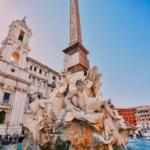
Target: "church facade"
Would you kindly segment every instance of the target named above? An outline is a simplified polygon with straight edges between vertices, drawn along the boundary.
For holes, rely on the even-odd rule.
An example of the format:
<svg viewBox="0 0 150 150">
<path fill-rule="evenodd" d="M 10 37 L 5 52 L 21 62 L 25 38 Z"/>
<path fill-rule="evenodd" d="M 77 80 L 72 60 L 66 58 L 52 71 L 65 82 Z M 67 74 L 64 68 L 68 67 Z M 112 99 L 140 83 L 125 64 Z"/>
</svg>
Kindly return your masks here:
<svg viewBox="0 0 150 150">
<path fill-rule="evenodd" d="M 29 46 L 29 42 L 32 35 L 32 32 L 26 24 L 26 20 L 25 17 L 22 21 L 16 20 L 18 21 L 13 21 L 9 28 L 9 32 L 6 38 L 2 42 L 2 47 L 0 47 L 0 135 L 5 135 L 7 131 L 7 133 L 12 134 L 16 132 L 20 132 L 22 130 L 20 124 L 21 122 L 26 120 L 31 117 L 31 112 L 28 105 L 32 102 L 32 95 L 37 95 L 39 99 L 48 99 L 50 94 L 56 86 L 56 85 L 60 78 L 60 74 L 57 72 L 35 60 L 31 58 L 27 57 L 28 54 L 31 50 Z"/>
</svg>

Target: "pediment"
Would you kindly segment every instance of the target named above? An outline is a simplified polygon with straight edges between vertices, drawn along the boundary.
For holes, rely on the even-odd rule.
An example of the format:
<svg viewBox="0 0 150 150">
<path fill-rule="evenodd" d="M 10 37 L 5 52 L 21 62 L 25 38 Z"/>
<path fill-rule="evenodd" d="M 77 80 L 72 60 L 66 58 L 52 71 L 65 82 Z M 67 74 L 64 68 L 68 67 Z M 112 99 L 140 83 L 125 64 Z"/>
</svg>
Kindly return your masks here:
<svg viewBox="0 0 150 150">
<path fill-rule="evenodd" d="M 7 85 L 5 85 L 1 88 L 4 90 L 11 92 L 11 93 L 15 91 L 14 87 Z"/>
</svg>

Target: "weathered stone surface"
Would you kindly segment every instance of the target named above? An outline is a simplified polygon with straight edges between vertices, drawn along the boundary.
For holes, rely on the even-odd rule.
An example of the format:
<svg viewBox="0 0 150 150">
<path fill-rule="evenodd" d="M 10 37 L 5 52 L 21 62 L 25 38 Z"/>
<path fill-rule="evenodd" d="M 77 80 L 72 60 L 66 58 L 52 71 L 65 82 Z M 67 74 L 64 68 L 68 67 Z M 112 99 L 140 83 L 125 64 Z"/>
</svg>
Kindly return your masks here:
<svg viewBox="0 0 150 150">
<path fill-rule="evenodd" d="M 89 125 L 86 122 L 75 120 L 74 121 L 67 123 L 66 127 L 63 133 L 61 134 L 57 140 L 55 148 L 57 149 L 58 148 L 60 149 L 62 146 L 67 144 L 68 150 L 88 150 L 93 149 L 95 148 L 100 150 L 100 146 L 99 146 L 96 144 L 94 139 L 92 135 L 94 133 L 99 134 L 101 133 L 97 130 L 96 130 L 94 126 L 93 127 Z M 103 126 L 101 122 L 99 125 L 99 130 L 102 131 L 104 130 L 102 128 Z"/>
</svg>

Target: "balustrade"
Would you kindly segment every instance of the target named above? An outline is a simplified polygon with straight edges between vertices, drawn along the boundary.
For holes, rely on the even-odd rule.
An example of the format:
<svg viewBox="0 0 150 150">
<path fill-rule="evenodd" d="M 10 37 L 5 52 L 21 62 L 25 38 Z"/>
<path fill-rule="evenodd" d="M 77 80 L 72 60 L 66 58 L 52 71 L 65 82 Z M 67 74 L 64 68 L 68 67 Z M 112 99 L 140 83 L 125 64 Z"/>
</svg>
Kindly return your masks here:
<svg viewBox="0 0 150 150">
<path fill-rule="evenodd" d="M 7 103 L 0 103 L 0 108 L 9 108 L 7 109 L 11 108 L 11 104 Z"/>
</svg>

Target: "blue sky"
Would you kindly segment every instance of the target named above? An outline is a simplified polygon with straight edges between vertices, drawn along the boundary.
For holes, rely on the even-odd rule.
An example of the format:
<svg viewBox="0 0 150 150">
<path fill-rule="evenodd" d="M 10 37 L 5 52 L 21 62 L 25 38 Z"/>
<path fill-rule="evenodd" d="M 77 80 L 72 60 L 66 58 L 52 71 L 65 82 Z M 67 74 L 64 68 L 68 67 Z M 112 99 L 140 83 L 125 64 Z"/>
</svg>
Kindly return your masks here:
<svg viewBox="0 0 150 150">
<path fill-rule="evenodd" d="M 112 99 L 112 102 L 118 107 L 131 107 L 150 104 L 150 0 L 79 0 L 80 15 L 81 23 L 83 44 L 90 53 L 88 57 L 91 67 L 96 65 L 102 74 L 101 82 L 103 82 L 101 89 L 104 99 Z M 62 50 L 69 46 L 69 14 L 70 0 L 12 0 L 14 1 L 6 0 L 0 0 L 0 41 L 2 41 L 6 36 L 8 32 L 8 26 L 13 20 L 21 19 L 27 14 L 27 24 L 32 31 L 33 35 L 30 41 L 30 45 L 31 51 L 28 56 L 42 63 L 59 72 L 63 66 L 63 59 L 65 56 Z"/>
</svg>

